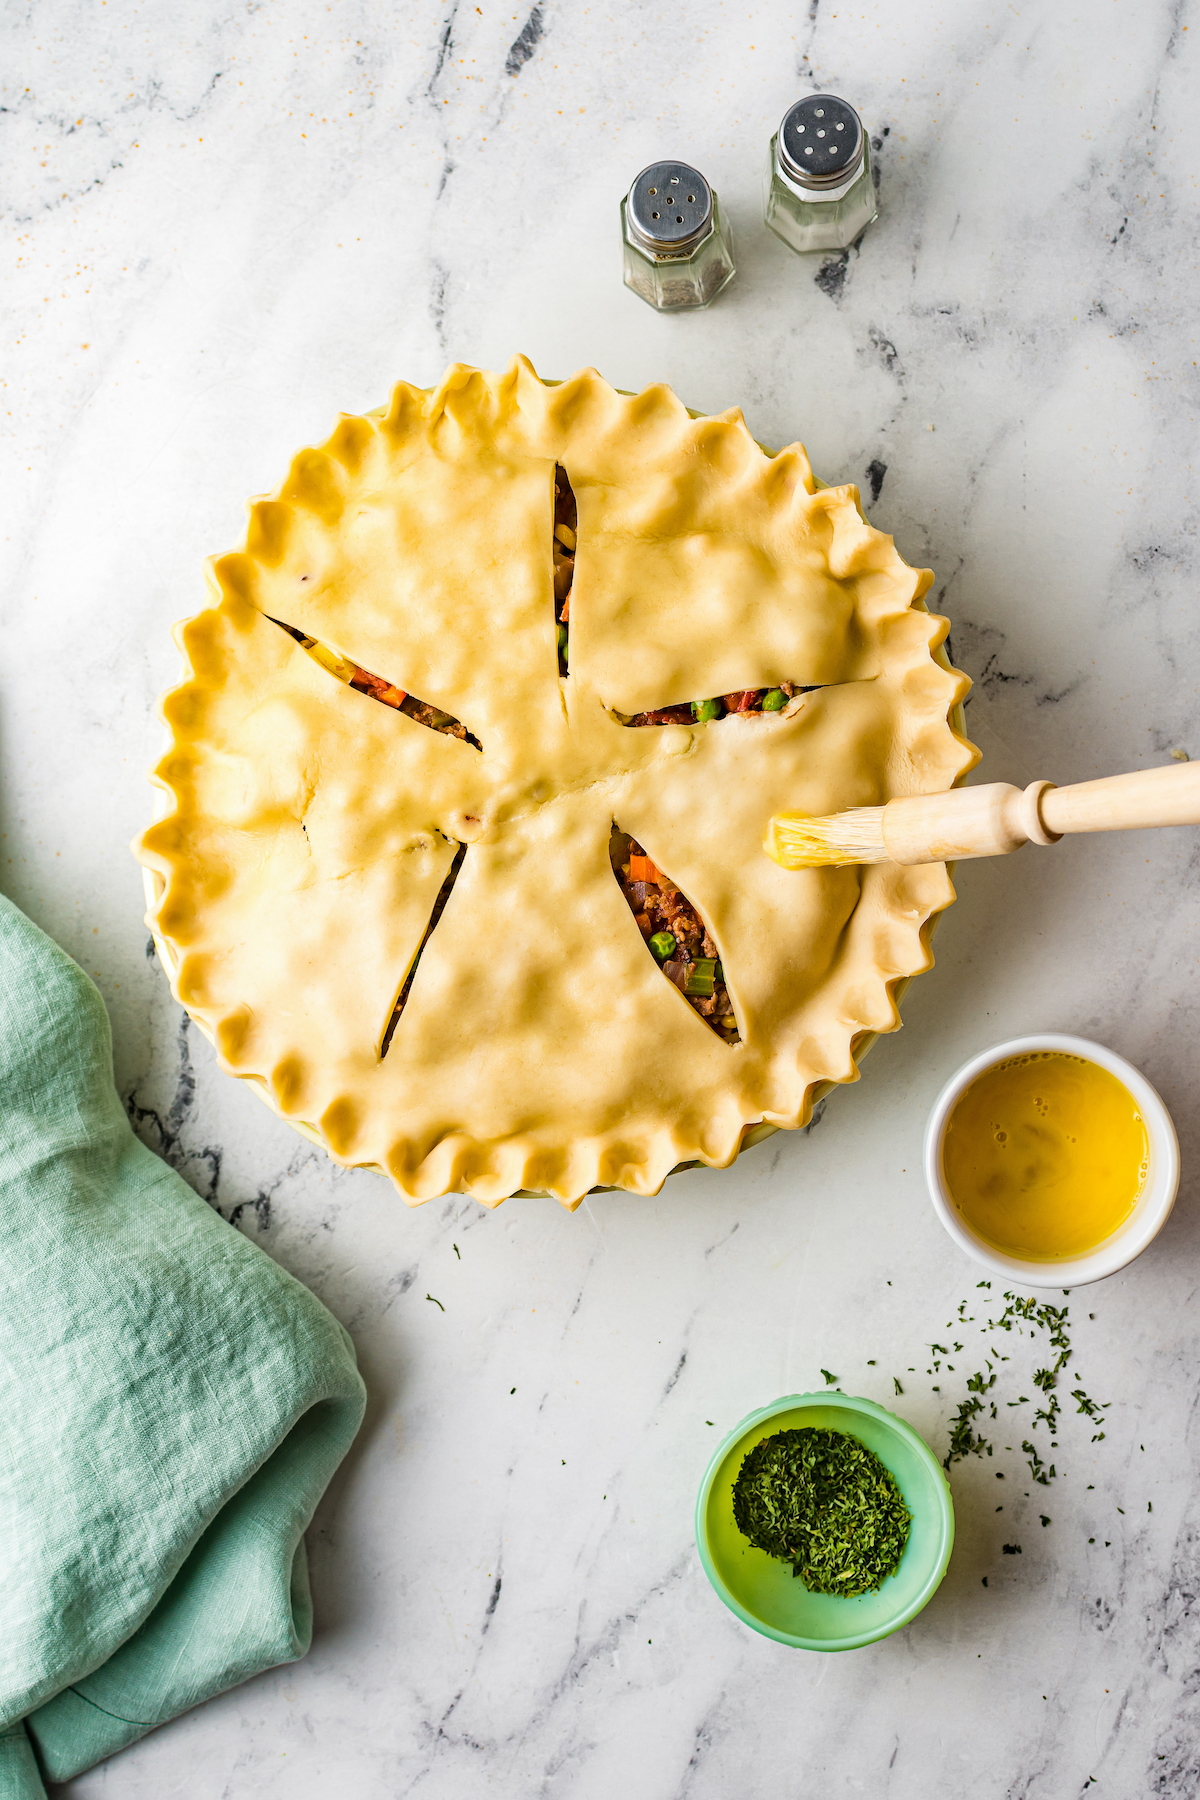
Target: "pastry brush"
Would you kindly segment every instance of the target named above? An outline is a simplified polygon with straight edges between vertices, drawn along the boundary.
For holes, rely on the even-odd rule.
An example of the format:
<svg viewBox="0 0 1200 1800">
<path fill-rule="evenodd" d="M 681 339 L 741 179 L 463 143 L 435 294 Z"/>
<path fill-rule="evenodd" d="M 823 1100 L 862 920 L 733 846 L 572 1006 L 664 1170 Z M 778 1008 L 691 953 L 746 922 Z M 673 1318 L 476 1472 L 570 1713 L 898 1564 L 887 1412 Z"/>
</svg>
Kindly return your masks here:
<svg viewBox="0 0 1200 1800">
<path fill-rule="evenodd" d="M 1049 781 L 1036 781 L 1023 790 L 1007 783 L 993 783 L 895 799 L 882 806 L 865 807 L 822 818 L 785 812 L 770 819 L 764 849 L 785 869 L 888 862 L 909 865 L 1007 854 L 1028 842 L 1048 846 L 1068 834 L 1200 823 L 1200 763 L 1179 763 L 1059 788 Z"/>
</svg>

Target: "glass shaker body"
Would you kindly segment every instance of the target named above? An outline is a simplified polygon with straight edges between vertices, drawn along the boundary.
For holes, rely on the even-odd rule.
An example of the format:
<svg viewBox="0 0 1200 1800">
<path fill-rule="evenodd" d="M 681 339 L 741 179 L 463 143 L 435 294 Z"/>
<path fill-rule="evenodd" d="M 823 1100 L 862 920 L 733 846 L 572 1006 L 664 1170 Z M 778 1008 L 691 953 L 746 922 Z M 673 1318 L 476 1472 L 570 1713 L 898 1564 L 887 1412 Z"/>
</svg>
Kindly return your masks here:
<svg viewBox="0 0 1200 1800">
<path fill-rule="evenodd" d="M 791 249 L 803 254 L 848 248 L 878 216 L 868 140 L 857 113 L 844 101 L 829 95 L 810 95 L 790 109 L 771 141 L 763 220 Z"/>
<path fill-rule="evenodd" d="M 731 233 L 722 215 L 717 196 L 699 172 L 682 163 L 660 163 L 643 170 L 621 203 L 624 283 L 657 311 L 672 312 L 704 308 L 727 286 L 735 272 Z"/>
</svg>

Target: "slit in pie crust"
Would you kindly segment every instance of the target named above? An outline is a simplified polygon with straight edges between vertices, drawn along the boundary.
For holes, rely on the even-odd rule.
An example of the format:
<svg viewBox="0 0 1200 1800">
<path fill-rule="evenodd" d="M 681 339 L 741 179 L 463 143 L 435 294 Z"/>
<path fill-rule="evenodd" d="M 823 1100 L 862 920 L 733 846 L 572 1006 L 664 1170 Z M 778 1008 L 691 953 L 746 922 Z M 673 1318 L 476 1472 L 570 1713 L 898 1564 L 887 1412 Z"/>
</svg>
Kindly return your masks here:
<svg viewBox="0 0 1200 1800">
<path fill-rule="evenodd" d="M 162 701 L 171 744 L 154 773 L 167 809 L 135 847 L 155 881 L 149 923 L 166 951 L 175 994 L 215 1042 L 221 1061 L 345 1165 L 381 1168 L 411 1203 L 454 1191 L 493 1205 L 517 1191 L 550 1191 L 571 1207 L 597 1185 L 653 1194 L 678 1164 L 730 1165 L 754 1126 L 802 1127 L 827 1084 L 857 1079 L 857 1047 L 898 1024 L 896 986 L 930 965 L 929 931 L 954 894 L 945 866 L 780 870 L 760 849 L 766 818 L 784 808 L 824 814 L 953 786 L 978 758 L 948 718 L 969 687 L 941 650 L 948 624 L 923 608 L 931 573 L 910 568 L 862 515 L 855 487 L 819 488 L 799 444 L 770 456 L 752 440 L 739 411 L 694 419 L 665 385 L 623 396 L 590 370 L 552 385 L 518 357 L 502 375 L 455 365 L 432 392 L 400 384 L 383 410 L 343 420 L 323 447 L 301 451 L 278 492 L 252 504 L 245 547 L 210 563 L 211 605 L 181 628 L 187 678 Z M 610 853 L 614 826 L 688 904 L 704 936 L 687 955 L 718 970 L 735 1030 L 722 1030 L 655 962 Z"/>
</svg>

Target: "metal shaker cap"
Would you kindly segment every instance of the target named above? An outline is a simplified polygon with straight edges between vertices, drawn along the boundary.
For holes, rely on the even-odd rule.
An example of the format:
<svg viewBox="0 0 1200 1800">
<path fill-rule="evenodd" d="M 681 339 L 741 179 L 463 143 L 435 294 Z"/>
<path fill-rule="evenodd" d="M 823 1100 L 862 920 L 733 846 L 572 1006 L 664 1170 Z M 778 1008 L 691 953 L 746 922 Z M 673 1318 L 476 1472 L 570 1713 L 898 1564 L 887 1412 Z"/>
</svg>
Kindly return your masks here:
<svg viewBox="0 0 1200 1800">
<path fill-rule="evenodd" d="M 683 250 L 704 235 L 710 226 L 713 212 L 712 193 L 707 181 L 697 170 L 681 162 L 665 161 L 648 166 L 636 178 L 628 195 L 627 212 L 634 233 L 651 247 L 666 250 Z"/>
<path fill-rule="evenodd" d="M 864 143 L 862 123 L 855 109 L 842 99 L 828 94 L 808 95 L 793 105 L 784 116 L 778 134 L 780 156 L 787 172 L 798 184 L 816 189 L 839 186 L 854 175 L 862 160 Z"/>
</svg>

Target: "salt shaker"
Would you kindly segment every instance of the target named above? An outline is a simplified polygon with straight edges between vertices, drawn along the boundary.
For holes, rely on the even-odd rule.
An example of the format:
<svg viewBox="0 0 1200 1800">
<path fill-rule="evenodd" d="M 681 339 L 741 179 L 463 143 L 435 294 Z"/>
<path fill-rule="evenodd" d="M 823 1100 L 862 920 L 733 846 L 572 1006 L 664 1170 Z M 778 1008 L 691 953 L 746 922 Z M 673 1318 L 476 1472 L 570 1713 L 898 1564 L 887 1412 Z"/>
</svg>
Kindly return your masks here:
<svg viewBox="0 0 1200 1800">
<path fill-rule="evenodd" d="M 639 174 L 621 204 L 624 284 L 659 311 L 672 312 L 706 307 L 723 289 L 735 274 L 731 233 L 721 214 L 717 195 L 699 172 L 682 162 L 666 161 L 649 166 Z"/>
<path fill-rule="evenodd" d="M 857 111 L 845 101 L 831 94 L 814 94 L 801 99 L 788 110 L 771 142 L 764 213 L 765 224 L 796 252 L 807 253 L 840 249 L 850 246 L 878 215 L 868 141 Z"/>
</svg>

